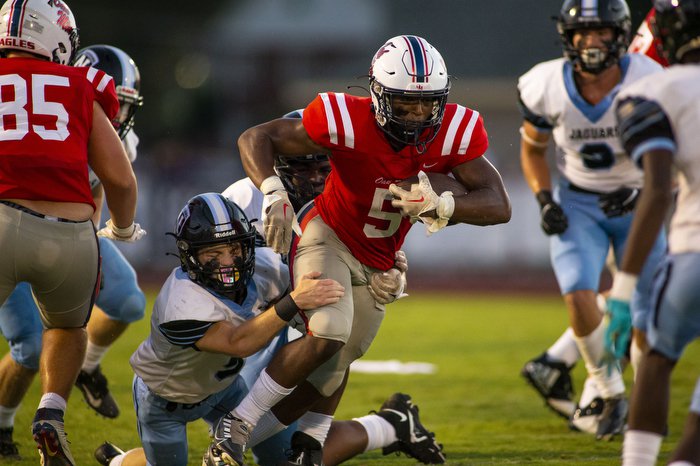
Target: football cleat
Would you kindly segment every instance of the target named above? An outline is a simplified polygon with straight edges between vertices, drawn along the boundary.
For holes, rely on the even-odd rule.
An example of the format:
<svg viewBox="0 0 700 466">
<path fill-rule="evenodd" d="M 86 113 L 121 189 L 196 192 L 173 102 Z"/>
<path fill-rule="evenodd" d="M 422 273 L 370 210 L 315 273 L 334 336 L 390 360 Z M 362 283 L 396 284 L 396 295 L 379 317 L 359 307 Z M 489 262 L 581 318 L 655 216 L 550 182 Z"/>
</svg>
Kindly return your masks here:
<svg viewBox="0 0 700 466">
<path fill-rule="evenodd" d="M 232 466 L 244 466 L 244 454 L 246 446 L 250 439 L 250 433 L 253 427 L 245 421 L 234 416 L 230 413 L 228 413 L 219 420 L 214 430 L 214 446 L 220 450 L 220 457 L 224 464 Z"/>
<path fill-rule="evenodd" d="M 214 444 L 210 444 L 208 448 L 203 457 L 202 466 L 225 466 L 226 464 L 221 457 L 221 450 L 217 448 Z"/>
<path fill-rule="evenodd" d="M 116 418 L 119 414 L 119 407 L 109 391 L 106 377 L 102 374 L 100 366 L 96 366 L 98 367 L 91 373 L 81 370 L 78 375 L 75 385 L 80 389 L 87 404 L 99 414 L 108 418 Z"/>
<path fill-rule="evenodd" d="M 280 466 L 290 465 L 315 466 L 323 466 L 323 451 L 320 442 L 304 432 L 298 431 L 293 434 L 291 441 L 291 448 L 287 453 L 287 462 L 280 463 Z"/>
<path fill-rule="evenodd" d="M 13 427 L 9 427 L 5 428 L 0 428 L 0 460 L 6 459 L 11 460 L 20 460 L 22 456 L 20 456 L 17 448 L 18 444 L 13 441 Z"/>
<path fill-rule="evenodd" d="M 565 363 L 561 362 L 553 362 L 548 359 L 546 353 L 544 353 L 538 357 L 527 362 L 521 370 L 521 374 L 532 387 L 544 398 L 546 405 L 557 414 L 569 420 L 576 410 L 576 405 L 573 400 L 574 394 L 570 372 L 573 367 L 567 367 Z"/>
<path fill-rule="evenodd" d="M 99 464 L 105 466 L 109 466 L 109 463 L 116 457 L 124 453 L 124 451 L 117 447 L 113 444 L 106 441 L 96 449 L 94 453 L 95 458 Z"/>
<path fill-rule="evenodd" d="M 42 466 L 75 466 L 75 462 L 68 447 L 68 443 L 65 431 L 64 432 L 63 412 L 57 409 L 41 408 L 37 410 L 32 426 L 32 433 L 40 453 Z"/>
<path fill-rule="evenodd" d="M 620 395 L 615 397 L 609 398 L 604 400 L 604 407 L 599 419 L 599 423 L 596 433 L 596 440 L 611 440 L 616 435 L 622 433 L 625 425 L 628 411 L 628 402 L 624 395 Z"/>
<path fill-rule="evenodd" d="M 596 397 L 586 407 L 577 407 L 569 421 L 569 426 L 572 430 L 579 431 L 594 435 L 597 433 L 600 415 L 602 414 L 604 407 L 604 402 L 602 398 Z"/>
<path fill-rule="evenodd" d="M 396 433 L 397 441 L 388 446 L 384 447 L 382 451 L 384 455 L 401 452 L 425 464 L 444 464 L 446 457 L 442 450 L 442 445 L 436 442 L 434 433 L 428 431 L 421 423 L 419 419 L 419 409 L 412 401 L 408 394 L 396 393 L 383 403 L 376 415 L 382 417 L 394 427 Z"/>
</svg>

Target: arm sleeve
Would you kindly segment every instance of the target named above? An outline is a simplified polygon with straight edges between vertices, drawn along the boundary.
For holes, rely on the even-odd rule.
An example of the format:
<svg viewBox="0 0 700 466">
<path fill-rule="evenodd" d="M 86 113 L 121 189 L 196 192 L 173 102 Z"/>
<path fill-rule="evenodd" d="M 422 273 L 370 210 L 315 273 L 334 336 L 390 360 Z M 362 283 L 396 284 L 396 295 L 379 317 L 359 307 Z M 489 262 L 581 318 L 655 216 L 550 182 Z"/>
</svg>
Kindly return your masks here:
<svg viewBox="0 0 700 466">
<path fill-rule="evenodd" d="M 159 325 L 159 330 L 168 341 L 175 346 L 186 347 L 194 347 L 195 343 L 205 335 L 206 331 L 215 323 L 195 320 L 179 320 L 164 323 Z"/>
<path fill-rule="evenodd" d="M 661 149 L 676 153 L 676 142 L 671 123 L 663 109 L 655 100 L 648 100 L 642 97 L 623 97 L 616 106 L 616 114 L 620 131 L 620 137 L 626 151 L 637 164 L 641 165 L 641 156 L 648 151 Z"/>
</svg>

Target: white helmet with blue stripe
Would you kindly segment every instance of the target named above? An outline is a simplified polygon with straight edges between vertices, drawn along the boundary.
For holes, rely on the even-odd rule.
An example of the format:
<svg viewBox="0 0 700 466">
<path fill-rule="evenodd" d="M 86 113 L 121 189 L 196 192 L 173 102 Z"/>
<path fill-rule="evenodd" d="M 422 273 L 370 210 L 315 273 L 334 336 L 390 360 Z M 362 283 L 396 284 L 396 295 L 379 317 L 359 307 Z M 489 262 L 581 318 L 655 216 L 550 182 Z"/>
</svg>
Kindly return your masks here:
<svg viewBox="0 0 700 466">
<path fill-rule="evenodd" d="M 450 82 L 445 63 L 440 53 L 423 38 L 411 35 L 403 35 L 389 39 L 374 55 L 370 69 L 370 92 L 378 125 L 391 139 L 401 144 L 416 146 L 423 150 L 435 137 L 442 122 L 450 86 Z M 403 99 L 415 98 L 433 106 L 430 116 L 426 121 L 420 122 L 405 120 L 394 114 L 393 102 L 396 97 Z"/>
<path fill-rule="evenodd" d="M 62 0 L 7 0 L 0 9 L 0 49 L 11 49 L 24 51 L 44 57 L 53 62 L 65 65 L 70 63 L 79 45 L 78 31 L 75 19 L 67 4 Z"/>
</svg>

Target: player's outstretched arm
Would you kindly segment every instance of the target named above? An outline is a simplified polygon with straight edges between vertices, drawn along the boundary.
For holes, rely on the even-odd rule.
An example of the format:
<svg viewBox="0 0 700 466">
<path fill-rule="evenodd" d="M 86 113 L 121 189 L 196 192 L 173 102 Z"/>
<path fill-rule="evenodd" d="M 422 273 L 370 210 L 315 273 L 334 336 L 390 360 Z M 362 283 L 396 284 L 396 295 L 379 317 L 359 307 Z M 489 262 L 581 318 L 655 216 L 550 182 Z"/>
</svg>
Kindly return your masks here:
<svg viewBox="0 0 700 466">
<path fill-rule="evenodd" d="M 509 222 L 511 215 L 511 204 L 500 174 L 484 156 L 478 158 L 457 166 L 453 170 L 453 176 L 467 189 L 467 194 L 454 197 L 455 207 L 449 222 L 456 223 L 465 223 L 483 226 Z"/>
<path fill-rule="evenodd" d="M 263 348 L 296 315 L 299 310 L 310 310 L 322 306 L 338 302 L 344 294 L 344 287 L 334 280 L 330 279 L 319 279 L 321 272 L 312 272 L 303 276 L 295 290 L 280 300 L 270 309 L 238 326 L 226 321 L 220 321 L 210 327 L 201 339 L 197 341 L 196 345 L 199 350 L 204 351 L 227 354 L 233 357 L 248 357 Z"/>
<path fill-rule="evenodd" d="M 102 183 L 107 201 L 107 205 L 111 215 L 112 223 L 117 227 L 123 229 L 130 228 L 133 224 L 136 209 L 137 195 L 137 182 L 132 168 L 121 141 L 108 118 L 99 104 L 95 102 L 93 106 L 93 125 L 88 145 L 89 164 Z"/>
</svg>

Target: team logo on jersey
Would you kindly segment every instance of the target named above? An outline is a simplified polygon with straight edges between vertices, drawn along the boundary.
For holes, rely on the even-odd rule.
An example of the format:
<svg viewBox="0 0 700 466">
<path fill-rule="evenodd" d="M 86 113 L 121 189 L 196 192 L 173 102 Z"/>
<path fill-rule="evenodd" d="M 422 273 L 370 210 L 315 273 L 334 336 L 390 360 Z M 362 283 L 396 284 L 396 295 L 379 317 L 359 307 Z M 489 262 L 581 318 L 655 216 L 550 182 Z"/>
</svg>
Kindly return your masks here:
<svg viewBox="0 0 700 466">
<path fill-rule="evenodd" d="M 570 140 L 575 141 L 593 139 L 618 138 L 619 134 L 619 128 L 616 126 L 607 126 L 609 127 L 577 128 L 572 128 L 569 137 Z"/>
</svg>

